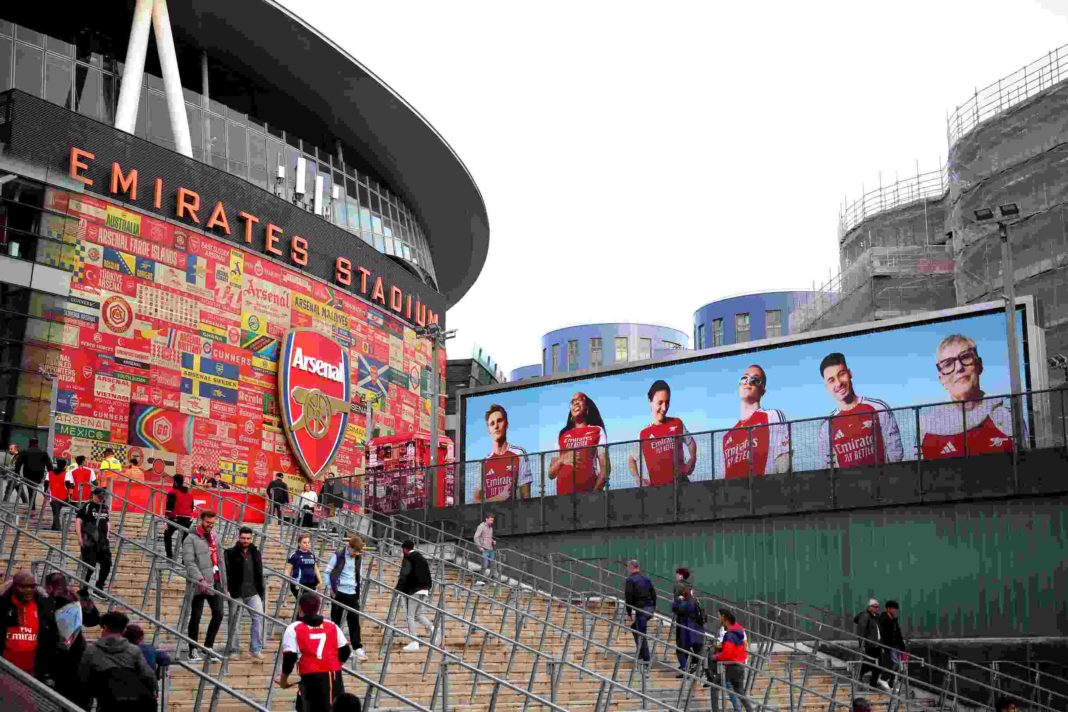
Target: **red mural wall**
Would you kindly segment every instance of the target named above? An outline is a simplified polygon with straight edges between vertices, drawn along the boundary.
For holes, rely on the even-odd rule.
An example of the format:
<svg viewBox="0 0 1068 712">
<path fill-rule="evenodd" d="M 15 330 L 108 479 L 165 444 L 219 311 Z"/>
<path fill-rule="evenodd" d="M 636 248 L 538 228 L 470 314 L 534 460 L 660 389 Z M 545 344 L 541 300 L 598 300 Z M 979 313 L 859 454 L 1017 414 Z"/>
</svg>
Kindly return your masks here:
<svg viewBox="0 0 1068 712">
<path fill-rule="evenodd" d="M 374 421 L 381 434 L 430 433 L 429 343 L 404 322 L 328 284 L 192 230 L 162 221 L 99 198 L 50 188 L 40 231 L 56 240 L 45 247 L 43 260 L 74 270 L 70 297 L 60 306 L 40 294 L 32 311 L 40 318 L 27 335 L 27 361 L 49 361 L 56 370 L 59 397 L 55 427 L 55 455 L 70 458 L 83 454 L 96 463 L 107 445 L 126 463 L 136 453 L 151 482 L 201 466 L 222 472 L 235 483 L 255 488 L 264 486 L 274 472 L 285 472 L 292 487 L 299 483 L 298 468 L 280 428 L 276 380 L 279 339 L 292 327 L 308 327 L 325 333 L 349 349 L 354 392 L 379 397 Z M 363 471 L 364 417 L 352 417 L 333 467 L 340 475 Z M 438 407 L 439 424 L 443 426 L 444 410 Z M 445 371 L 442 351 L 439 374 Z"/>
</svg>

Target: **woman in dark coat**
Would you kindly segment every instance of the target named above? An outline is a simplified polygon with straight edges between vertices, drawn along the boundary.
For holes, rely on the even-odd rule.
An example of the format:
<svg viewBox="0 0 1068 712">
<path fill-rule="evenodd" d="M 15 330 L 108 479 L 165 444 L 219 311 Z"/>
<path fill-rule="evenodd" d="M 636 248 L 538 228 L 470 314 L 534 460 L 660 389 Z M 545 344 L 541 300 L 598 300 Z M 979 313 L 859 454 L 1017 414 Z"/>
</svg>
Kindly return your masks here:
<svg viewBox="0 0 1068 712">
<path fill-rule="evenodd" d="M 679 672 L 675 677 L 681 677 L 687 671 L 696 672 L 701 659 L 701 653 L 704 643 L 704 627 L 697 622 L 699 606 L 694 588 L 688 586 L 682 586 L 681 593 L 672 603 L 672 610 L 678 621 L 679 630 L 677 655 L 679 663 Z"/>
</svg>

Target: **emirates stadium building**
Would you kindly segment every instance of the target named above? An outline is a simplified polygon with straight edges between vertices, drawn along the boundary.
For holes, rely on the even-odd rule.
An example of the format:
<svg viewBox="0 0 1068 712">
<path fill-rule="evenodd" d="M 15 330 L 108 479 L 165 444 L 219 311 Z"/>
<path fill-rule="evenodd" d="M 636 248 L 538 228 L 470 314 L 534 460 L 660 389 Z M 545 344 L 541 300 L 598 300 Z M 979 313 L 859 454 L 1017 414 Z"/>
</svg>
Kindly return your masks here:
<svg viewBox="0 0 1068 712">
<path fill-rule="evenodd" d="M 137 455 L 153 479 L 202 466 L 220 469 L 240 485 L 260 486 L 276 470 L 297 476 L 300 464 L 283 431 L 287 414 L 279 402 L 280 347 L 294 330 L 312 330 L 340 345 L 351 371 L 352 403 L 375 396 L 375 424 L 382 435 L 431 431 L 430 325 L 444 326 L 444 310 L 462 297 L 478 276 L 488 251 L 487 209 L 470 174 L 443 138 L 401 97 L 324 35 L 271 0 L 242 2 L 110 0 L 99 3 L 3 3 L 0 15 L 0 444 L 47 438 L 56 456 L 99 458 L 108 446 L 125 462 Z M 343 474 L 362 468 L 363 418 L 342 419 L 330 466 Z M 443 430 L 442 404 L 434 410 Z"/>
</svg>

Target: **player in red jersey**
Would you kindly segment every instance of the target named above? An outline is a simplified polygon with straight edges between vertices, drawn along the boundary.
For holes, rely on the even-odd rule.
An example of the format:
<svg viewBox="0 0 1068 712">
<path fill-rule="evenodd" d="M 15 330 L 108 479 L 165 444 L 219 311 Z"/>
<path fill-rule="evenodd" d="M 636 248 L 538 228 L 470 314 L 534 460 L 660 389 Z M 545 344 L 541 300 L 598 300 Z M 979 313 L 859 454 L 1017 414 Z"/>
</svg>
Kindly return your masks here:
<svg viewBox="0 0 1068 712">
<path fill-rule="evenodd" d="M 954 402 L 922 409 L 920 420 L 921 455 L 923 459 L 937 459 L 998 452 L 1011 452 L 1013 448 L 1011 403 L 1005 398 L 985 399 L 979 382 L 984 367 L 973 339 L 956 333 L 943 339 L 936 350 L 936 365 L 941 383 Z"/>
<path fill-rule="evenodd" d="M 75 458 L 75 467 L 65 472 L 65 483 L 72 490 L 71 499 L 77 502 L 89 502 L 91 495 L 91 491 L 97 480 L 96 471 L 85 465 L 86 459 L 85 455 L 80 455 Z"/>
<path fill-rule="evenodd" d="M 821 361 L 820 370 L 825 386 L 837 405 L 826 425 L 821 425 L 819 432 L 820 463 L 830 463 L 839 468 L 861 467 L 901 461 L 904 455 L 899 428 L 895 416 L 886 403 L 881 400 L 857 396 L 853 386 L 853 376 L 842 353 L 831 353 Z"/>
<path fill-rule="evenodd" d="M 580 391 L 572 397 L 567 421 L 558 438 L 558 447 L 562 452 L 550 461 L 548 476 L 557 482 L 557 495 L 570 494 L 576 492 L 603 491 L 611 470 L 606 448 L 606 432 L 603 420 L 595 403 Z"/>
<path fill-rule="evenodd" d="M 486 411 L 485 418 L 489 434 L 494 444 L 493 450 L 483 462 L 483 481 L 485 489 L 485 501 L 490 502 L 507 501 L 512 498 L 513 491 L 518 491 L 518 497 L 522 499 L 529 498 L 533 477 L 530 469 L 526 451 L 520 447 L 507 443 L 508 418 L 506 410 L 500 405 L 494 404 Z M 474 492 L 474 502 L 482 501 L 483 491 L 481 487 Z"/>
<path fill-rule="evenodd" d="M 646 471 L 640 472 L 638 458 L 632 455 L 627 459 L 631 474 L 639 486 L 658 486 L 672 483 L 676 476 L 685 480 L 693 471 L 696 465 L 697 445 L 679 418 L 668 417 L 671 394 L 669 385 L 664 380 L 656 380 L 647 393 L 652 414 L 652 424 L 642 430 L 639 437 L 641 442 L 641 455 Z"/>
<path fill-rule="evenodd" d="M 758 365 L 750 365 L 739 380 L 739 396 L 741 403 L 741 418 L 724 437 L 722 446 L 723 456 L 717 463 L 717 475 L 730 479 L 788 471 L 790 463 L 788 426 L 784 425 L 786 418 L 781 410 L 764 410 L 761 406 L 761 400 L 766 390 L 767 378 L 763 368 Z"/>
<path fill-rule="evenodd" d="M 304 593 L 299 600 L 300 618 L 285 629 L 282 644 L 283 659 L 281 676 L 275 682 L 284 690 L 295 684 L 289 681 L 288 677 L 296 666 L 300 674 L 297 712 L 320 712 L 330 710 L 337 696 L 344 692 L 341 670 L 351 653 L 351 649 L 339 627 L 330 620 L 325 620 L 320 613 L 321 600 L 317 594 Z"/>
</svg>

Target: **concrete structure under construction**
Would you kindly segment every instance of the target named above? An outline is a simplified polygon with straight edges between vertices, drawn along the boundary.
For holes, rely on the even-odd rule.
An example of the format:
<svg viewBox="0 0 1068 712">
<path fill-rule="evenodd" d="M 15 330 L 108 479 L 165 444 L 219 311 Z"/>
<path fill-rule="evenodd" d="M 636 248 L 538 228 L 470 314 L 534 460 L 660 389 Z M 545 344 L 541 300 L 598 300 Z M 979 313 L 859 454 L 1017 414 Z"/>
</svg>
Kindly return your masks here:
<svg viewBox="0 0 1068 712">
<path fill-rule="evenodd" d="M 949 115 L 947 133 L 951 149 L 944 168 L 881 187 L 842 209 L 839 235 L 840 273 L 820 291 L 821 296 L 792 315 L 791 331 L 806 331 L 1001 298 L 1003 293 L 1002 253 L 997 220 L 1005 221 L 1013 254 L 1016 295 L 1035 295 L 1040 309 L 1040 325 L 1045 328 L 1048 354 L 1068 353 L 1068 229 L 1064 208 L 1068 195 L 1068 115 L 1063 110 L 1068 94 L 1068 47 L 1062 47 L 980 91 Z M 999 207 L 1014 205 L 1019 212 L 1002 217 Z M 1062 381 L 1060 369 L 1050 370 L 1051 384 Z"/>
</svg>

